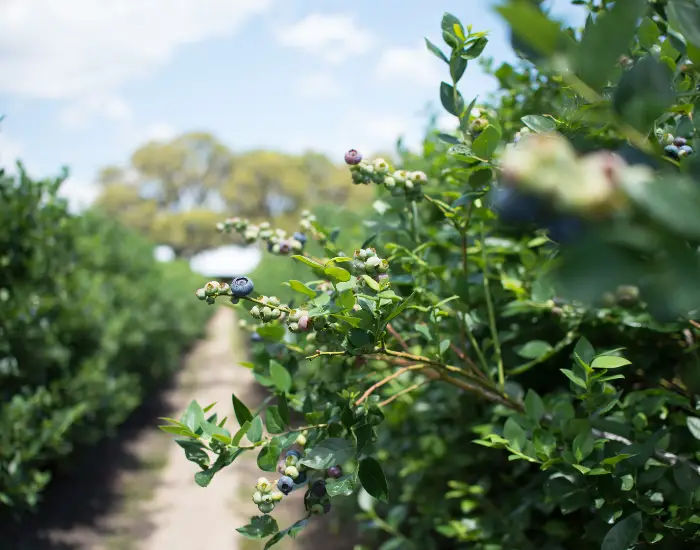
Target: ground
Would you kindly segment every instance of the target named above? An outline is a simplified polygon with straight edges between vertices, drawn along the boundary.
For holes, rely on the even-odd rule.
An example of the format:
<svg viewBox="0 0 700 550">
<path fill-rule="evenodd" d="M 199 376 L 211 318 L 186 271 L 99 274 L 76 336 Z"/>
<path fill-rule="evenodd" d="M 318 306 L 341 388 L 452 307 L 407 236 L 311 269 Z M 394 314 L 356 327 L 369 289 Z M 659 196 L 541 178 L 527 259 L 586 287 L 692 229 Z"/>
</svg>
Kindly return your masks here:
<svg viewBox="0 0 700 550">
<path fill-rule="evenodd" d="M 208 488 L 198 487 L 192 478 L 198 467 L 185 459 L 182 451 L 168 435 L 156 429 L 158 416 L 179 416 L 191 399 L 195 398 L 204 406 L 216 401 L 218 414 L 233 419 L 231 396 L 232 391 L 252 408 L 263 399 L 264 393 L 255 382 L 250 370 L 240 365 L 246 354 L 245 336 L 237 329 L 235 316 L 230 308 L 220 307 L 209 322 L 205 339 L 198 342 L 184 360 L 183 366 L 169 388 L 135 415 L 119 433 L 96 448 L 84 451 L 77 464 L 69 472 L 58 472 L 46 495 L 42 514 L 13 527 L 0 526 L 0 547 L 25 550 L 186 550 L 205 547 L 212 550 L 252 550 L 263 547 L 261 543 L 244 539 L 234 530 L 258 512 L 250 499 L 255 481 L 260 474 L 255 464 L 255 454 L 245 454 L 231 466 L 218 473 Z M 318 523 L 296 542 L 289 540 L 278 546 L 281 550 L 329 548 L 328 537 L 334 537 L 333 548 L 353 547 L 348 537 L 336 534 L 339 518 L 331 518 Z M 303 516 L 302 491 L 298 491 L 278 506 L 274 514 L 282 528 Z"/>
</svg>

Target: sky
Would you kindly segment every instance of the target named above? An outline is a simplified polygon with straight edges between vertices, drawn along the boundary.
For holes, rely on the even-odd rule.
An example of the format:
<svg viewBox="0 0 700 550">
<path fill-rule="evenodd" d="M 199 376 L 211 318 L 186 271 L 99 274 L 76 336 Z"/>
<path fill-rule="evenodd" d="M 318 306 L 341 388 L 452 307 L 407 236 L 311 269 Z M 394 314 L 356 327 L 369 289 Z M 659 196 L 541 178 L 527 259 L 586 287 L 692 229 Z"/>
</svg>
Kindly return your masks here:
<svg viewBox="0 0 700 550">
<path fill-rule="evenodd" d="M 127 163 L 132 150 L 152 139 L 167 139 L 185 131 L 209 131 L 237 152 L 260 148 L 290 152 L 321 151 L 340 161 L 345 150 L 353 147 L 365 151 L 391 150 L 399 135 L 410 145 L 419 143 L 430 112 L 440 112 L 438 94 L 439 80 L 449 79 L 447 66 L 426 50 L 423 36 L 442 46 L 440 23 L 443 12 L 450 11 L 475 30 L 489 30 L 490 40 L 485 53 L 498 61 L 514 61 L 506 31 L 490 0 L 357 0 L 353 2 L 275 0 L 0 0 L 0 115 L 0 166 L 11 167 L 19 157 L 34 177 L 55 176 L 63 165 L 72 173 L 62 192 L 77 206 L 87 205 L 98 192 L 93 180 L 102 166 Z M 459 85 L 466 100 L 495 91 L 495 81 L 472 62 Z M 582 13 L 566 0 L 549 0 L 547 4 L 556 16 L 574 21 Z"/>
</svg>

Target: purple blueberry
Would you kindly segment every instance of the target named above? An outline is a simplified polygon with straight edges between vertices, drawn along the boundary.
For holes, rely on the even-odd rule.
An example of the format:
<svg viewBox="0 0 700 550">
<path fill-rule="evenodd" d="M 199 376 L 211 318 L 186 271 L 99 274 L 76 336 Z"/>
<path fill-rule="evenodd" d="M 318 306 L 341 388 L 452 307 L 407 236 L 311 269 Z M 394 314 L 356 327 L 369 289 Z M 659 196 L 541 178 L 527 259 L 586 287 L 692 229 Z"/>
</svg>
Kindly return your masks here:
<svg viewBox="0 0 700 550">
<path fill-rule="evenodd" d="M 316 480 L 312 485 L 310 490 L 311 494 L 315 497 L 320 498 L 326 495 L 326 488 L 324 480 Z"/>
<path fill-rule="evenodd" d="M 336 479 L 341 477 L 342 475 L 342 470 L 341 466 L 337 465 L 329 468 L 328 467 L 327 473 L 328 477 L 330 477 Z"/>
<path fill-rule="evenodd" d="M 686 145 L 687 141 L 686 138 L 682 137 L 675 137 L 673 141 L 673 145 L 680 147 Z"/>
<path fill-rule="evenodd" d="M 243 276 L 235 276 L 232 280 L 230 286 L 233 297 L 241 297 L 249 295 L 253 291 L 254 287 L 252 280 L 247 277 Z"/>
<path fill-rule="evenodd" d="M 288 254 L 291 249 L 291 244 L 287 241 L 282 241 L 279 245 L 279 252 L 282 254 Z"/>
<path fill-rule="evenodd" d="M 680 150 L 679 149 L 676 145 L 667 145 L 664 149 L 665 153 L 669 156 L 673 158 L 678 158 Z"/>
<path fill-rule="evenodd" d="M 349 165 L 356 165 L 360 163 L 362 159 L 362 154 L 358 152 L 358 151 L 354 149 L 350 149 L 350 150 L 346 152 L 344 158 L 345 162 Z"/>
<path fill-rule="evenodd" d="M 283 494 L 287 495 L 293 490 L 294 486 L 294 481 L 291 477 L 287 476 L 283 476 L 279 478 L 277 483 L 277 487 Z"/>
</svg>

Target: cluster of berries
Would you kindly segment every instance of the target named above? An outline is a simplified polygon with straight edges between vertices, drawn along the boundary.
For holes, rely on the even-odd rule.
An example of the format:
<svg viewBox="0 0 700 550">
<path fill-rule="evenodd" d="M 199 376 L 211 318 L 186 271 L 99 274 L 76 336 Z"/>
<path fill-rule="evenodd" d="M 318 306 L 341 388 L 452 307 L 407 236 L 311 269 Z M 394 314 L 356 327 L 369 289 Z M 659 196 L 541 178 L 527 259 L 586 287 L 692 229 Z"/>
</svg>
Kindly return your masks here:
<svg viewBox="0 0 700 550">
<path fill-rule="evenodd" d="M 282 500 L 283 496 L 290 494 L 294 490 L 301 487 L 309 481 L 309 487 L 304 498 L 305 507 L 311 514 L 321 514 L 328 513 L 331 507 L 330 498 L 327 493 L 325 479 L 317 477 L 310 481 L 308 479 L 308 470 L 300 463 L 303 447 L 306 443 L 306 436 L 302 433 L 297 437 L 294 447 L 281 454 L 277 464 L 277 470 L 282 476 L 274 483 L 264 477 L 258 478 L 252 499 L 262 513 L 270 513 L 274 508 L 276 503 Z M 337 465 L 326 469 L 325 477 L 336 479 L 340 478 L 343 474 L 341 466 Z"/>
<path fill-rule="evenodd" d="M 383 185 L 395 196 L 403 195 L 410 200 L 417 200 L 422 198 L 421 186 L 427 183 L 427 175 L 421 171 L 410 171 L 402 170 L 392 171 L 388 162 L 381 158 L 374 159 L 371 163 L 364 161 L 362 155 L 354 148 L 345 153 L 345 161 L 350 167 L 353 184 L 368 184 L 372 182 Z"/>
<path fill-rule="evenodd" d="M 254 290 L 254 284 L 250 278 L 243 276 L 234 276 L 230 284 L 226 283 L 221 283 L 215 280 L 207 282 L 204 287 L 197 289 L 195 293 L 198 299 L 205 301 L 209 304 L 215 303 L 215 298 L 219 296 L 230 296 L 232 302 L 236 303 L 240 297 L 248 296 Z"/>
<path fill-rule="evenodd" d="M 282 305 L 278 297 L 272 296 L 262 296 L 258 299 L 265 305 L 254 305 L 249 312 L 251 316 L 262 321 L 263 323 L 278 320 L 283 320 L 287 313 L 281 308 L 288 309 L 286 305 Z"/>
<path fill-rule="evenodd" d="M 293 310 L 289 313 L 287 326 L 290 331 L 294 333 L 306 332 L 312 328 L 312 321 L 307 310 Z"/>
<path fill-rule="evenodd" d="M 217 223 L 217 230 L 225 233 L 229 233 L 233 230 L 241 234 L 244 240 L 248 244 L 252 244 L 259 240 L 265 241 L 268 251 L 275 254 L 286 255 L 293 252 L 298 253 L 302 251 L 307 241 L 306 235 L 301 232 L 296 232 L 289 236 L 285 230 L 279 228 L 273 229 L 269 222 L 263 222 L 258 225 L 250 223 L 249 220 L 235 217 L 226 219 L 224 222 Z M 310 224 L 303 218 L 299 225 L 303 228 Z"/>
<path fill-rule="evenodd" d="M 378 283 L 388 278 L 389 264 L 387 260 L 379 257 L 374 248 L 367 248 L 355 250 L 351 266 L 351 270 L 354 275 L 359 276 L 366 274 L 374 278 Z"/>
<path fill-rule="evenodd" d="M 665 143 L 664 151 L 666 155 L 674 159 L 678 159 L 686 157 L 695 151 L 687 143 L 687 139 L 679 136 L 675 138 L 672 134 L 668 133 L 663 135 L 663 143 Z"/>
</svg>

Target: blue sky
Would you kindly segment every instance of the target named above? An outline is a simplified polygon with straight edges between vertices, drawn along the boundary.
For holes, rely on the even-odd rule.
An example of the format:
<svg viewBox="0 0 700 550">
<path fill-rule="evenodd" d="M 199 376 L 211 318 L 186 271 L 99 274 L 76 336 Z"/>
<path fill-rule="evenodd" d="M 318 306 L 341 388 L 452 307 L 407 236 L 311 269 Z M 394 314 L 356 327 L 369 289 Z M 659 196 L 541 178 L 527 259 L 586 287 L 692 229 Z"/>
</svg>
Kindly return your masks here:
<svg viewBox="0 0 700 550">
<path fill-rule="evenodd" d="M 135 148 L 150 139 L 164 139 L 188 130 L 208 130 L 236 151 L 260 148 L 297 152 L 313 148 L 339 159 L 348 147 L 370 150 L 390 149 L 398 135 L 404 135 L 409 144 L 418 142 L 427 119 L 428 104 L 438 110 L 437 91 L 440 79 L 446 78 L 446 66 L 425 50 L 423 36 L 442 44 L 439 28 L 442 13 L 449 10 L 475 29 L 491 31 L 486 53 L 498 60 L 513 60 L 504 28 L 489 0 L 434 1 L 398 0 L 341 2 L 333 0 L 306 2 L 291 0 L 61 0 L 2 0 L 0 16 L 0 110 L 6 117 L 0 124 L 0 166 L 22 158 L 34 176 L 53 174 L 63 165 L 69 166 L 72 176 L 63 191 L 77 204 L 85 204 L 95 195 L 93 181 L 100 166 L 124 163 Z M 494 90 L 494 82 L 474 64 L 468 68 L 460 88 L 468 98 Z M 560 17 L 574 18 L 580 13 L 565 0 L 549 0 L 548 4 Z"/>
</svg>

